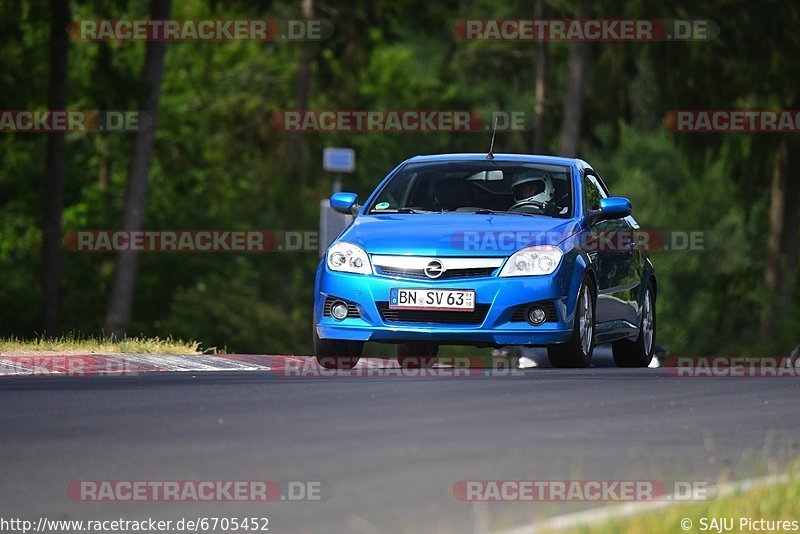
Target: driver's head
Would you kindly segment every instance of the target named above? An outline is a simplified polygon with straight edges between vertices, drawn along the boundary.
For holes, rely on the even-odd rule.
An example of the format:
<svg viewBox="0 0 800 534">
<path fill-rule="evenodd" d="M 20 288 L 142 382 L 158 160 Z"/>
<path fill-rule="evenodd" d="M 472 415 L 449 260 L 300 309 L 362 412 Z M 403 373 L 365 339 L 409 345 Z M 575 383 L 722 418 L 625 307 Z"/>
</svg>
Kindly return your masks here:
<svg viewBox="0 0 800 534">
<path fill-rule="evenodd" d="M 512 191 L 517 202 L 526 201 L 551 202 L 554 197 L 555 189 L 551 177 L 547 172 L 532 170 L 524 173 L 515 180 L 512 186 Z"/>
</svg>

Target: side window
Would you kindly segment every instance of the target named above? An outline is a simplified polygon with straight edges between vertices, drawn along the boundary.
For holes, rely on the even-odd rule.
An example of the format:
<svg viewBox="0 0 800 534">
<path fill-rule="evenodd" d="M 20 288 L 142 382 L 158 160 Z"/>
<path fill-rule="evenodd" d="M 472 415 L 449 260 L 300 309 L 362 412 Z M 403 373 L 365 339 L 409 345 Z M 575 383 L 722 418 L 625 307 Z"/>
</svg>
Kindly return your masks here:
<svg viewBox="0 0 800 534">
<path fill-rule="evenodd" d="M 586 208 L 590 210 L 596 210 L 600 209 L 600 199 L 608 197 L 603 188 L 599 183 L 596 177 L 588 173 L 584 173 L 584 185 L 586 204 Z"/>
</svg>

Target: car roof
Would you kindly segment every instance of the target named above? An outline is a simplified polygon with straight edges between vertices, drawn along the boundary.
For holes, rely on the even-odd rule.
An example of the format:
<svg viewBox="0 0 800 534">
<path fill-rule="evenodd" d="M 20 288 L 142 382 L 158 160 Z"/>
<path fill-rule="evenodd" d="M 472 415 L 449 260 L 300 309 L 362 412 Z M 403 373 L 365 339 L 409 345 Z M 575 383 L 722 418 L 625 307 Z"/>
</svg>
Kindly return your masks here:
<svg viewBox="0 0 800 534">
<path fill-rule="evenodd" d="M 576 165 L 581 168 L 590 166 L 581 159 L 542 155 L 520 154 L 495 153 L 492 161 L 499 161 L 529 163 L 543 163 L 570 166 Z M 455 161 L 473 161 L 486 160 L 487 153 L 454 153 L 451 154 L 417 155 L 406 160 L 407 163 L 432 162 Z"/>
</svg>

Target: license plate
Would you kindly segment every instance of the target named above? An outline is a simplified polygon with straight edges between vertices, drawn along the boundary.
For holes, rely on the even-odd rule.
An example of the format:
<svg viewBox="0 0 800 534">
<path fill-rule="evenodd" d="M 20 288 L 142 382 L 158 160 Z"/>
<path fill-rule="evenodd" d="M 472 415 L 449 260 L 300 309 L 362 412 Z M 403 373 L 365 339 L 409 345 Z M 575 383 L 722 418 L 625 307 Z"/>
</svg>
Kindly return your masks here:
<svg viewBox="0 0 800 534">
<path fill-rule="evenodd" d="M 390 290 L 389 308 L 428 310 L 475 311 L 475 290 L 414 289 L 406 289 L 394 288 Z"/>
</svg>

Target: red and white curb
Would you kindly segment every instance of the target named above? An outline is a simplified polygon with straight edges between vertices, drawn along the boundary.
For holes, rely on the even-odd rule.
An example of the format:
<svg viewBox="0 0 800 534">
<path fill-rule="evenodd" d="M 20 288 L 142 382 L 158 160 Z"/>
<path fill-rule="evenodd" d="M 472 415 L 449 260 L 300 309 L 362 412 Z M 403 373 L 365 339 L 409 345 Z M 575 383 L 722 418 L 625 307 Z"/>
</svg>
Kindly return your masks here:
<svg viewBox="0 0 800 534">
<path fill-rule="evenodd" d="M 184 373 L 237 371 L 280 371 L 301 366 L 305 368 L 316 366 L 315 358 L 304 356 L 255 355 L 165 355 L 159 354 L 67 355 L 47 354 L 45 355 L 0 355 L 0 378 L 9 377 L 63 377 L 133 375 L 152 373 L 177 372 Z M 386 366 L 387 360 L 364 358 L 359 363 L 359 367 L 373 368 Z"/>
</svg>

